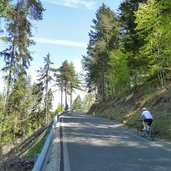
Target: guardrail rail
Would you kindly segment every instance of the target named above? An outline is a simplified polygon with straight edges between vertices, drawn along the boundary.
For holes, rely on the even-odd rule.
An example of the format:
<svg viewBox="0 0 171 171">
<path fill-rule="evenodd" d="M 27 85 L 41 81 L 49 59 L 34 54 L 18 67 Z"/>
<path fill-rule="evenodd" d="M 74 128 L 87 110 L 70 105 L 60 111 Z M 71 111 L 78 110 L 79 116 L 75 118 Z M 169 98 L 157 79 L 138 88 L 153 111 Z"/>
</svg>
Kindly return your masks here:
<svg viewBox="0 0 171 171">
<path fill-rule="evenodd" d="M 53 136 L 55 132 L 55 130 L 57 123 L 59 120 L 59 116 L 58 114 L 54 117 L 52 126 L 49 134 L 48 135 L 43 148 L 40 154 L 37 159 L 33 168 L 32 171 L 41 171 L 42 168 L 44 163 L 49 149 Z"/>
</svg>

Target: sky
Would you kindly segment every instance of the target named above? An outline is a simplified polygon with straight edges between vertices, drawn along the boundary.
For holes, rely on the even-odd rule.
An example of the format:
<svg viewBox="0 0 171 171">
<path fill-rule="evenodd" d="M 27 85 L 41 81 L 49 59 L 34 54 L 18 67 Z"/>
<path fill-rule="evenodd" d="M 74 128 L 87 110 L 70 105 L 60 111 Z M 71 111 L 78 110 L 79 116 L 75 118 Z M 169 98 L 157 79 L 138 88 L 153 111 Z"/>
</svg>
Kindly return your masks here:
<svg viewBox="0 0 171 171">
<path fill-rule="evenodd" d="M 100 0 L 41 0 L 45 10 L 42 21 L 34 22 L 33 25 L 33 32 L 34 38 L 33 38 L 36 42 L 36 46 L 29 48 L 34 52 L 33 56 L 34 60 L 31 63 L 30 71 L 40 68 L 39 67 L 43 66 L 43 57 L 47 55 L 48 51 L 50 53 L 50 57 L 55 67 L 61 66 L 63 61 L 67 60 L 74 63 L 76 71 L 81 71 L 80 59 L 82 59 L 82 55 L 86 55 L 86 50 L 89 39 L 88 33 L 90 32 L 93 18 L 95 18 L 95 14 L 98 8 L 104 3 L 108 6 L 113 10 L 116 11 L 118 8 L 120 0 L 108 0 L 104 1 Z"/>
<path fill-rule="evenodd" d="M 116 12 L 120 4 L 121 0 L 41 0 L 42 3 L 45 10 L 43 14 L 43 20 L 34 22 L 32 22 L 33 28 L 32 27 L 33 38 L 37 44 L 29 48 L 32 52 L 33 61 L 31 61 L 31 65 L 29 68 L 28 72 L 32 77 L 32 81 L 36 80 L 37 70 L 44 66 L 44 62 L 43 57 L 47 56 L 48 52 L 50 54 L 50 58 L 53 63 L 52 67 L 57 68 L 61 66 L 65 59 L 69 61 L 69 62 L 73 62 L 76 72 L 82 72 L 81 64 L 82 56 L 86 55 L 86 51 L 87 45 L 89 41 L 89 37 L 88 35 L 90 31 L 93 24 L 92 20 L 96 18 L 95 14 L 100 6 L 104 3 L 109 7 Z M 2 67 L 2 59 L 0 59 L 0 67 Z M 3 86 L 0 86 L 1 92 Z M 0 47 L 0 51 L 4 47 Z"/>
</svg>

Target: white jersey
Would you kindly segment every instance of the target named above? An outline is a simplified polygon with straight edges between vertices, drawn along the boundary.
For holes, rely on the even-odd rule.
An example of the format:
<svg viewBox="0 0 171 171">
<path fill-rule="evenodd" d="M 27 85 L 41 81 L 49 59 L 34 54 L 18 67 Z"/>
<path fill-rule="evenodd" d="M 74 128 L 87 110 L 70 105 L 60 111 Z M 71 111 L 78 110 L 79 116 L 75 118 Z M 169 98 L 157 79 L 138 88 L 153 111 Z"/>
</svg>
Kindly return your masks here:
<svg viewBox="0 0 171 171">
<path fill-rule="evenodd" d="M 143 111 L 141 115 L 146 119 L 153 119 L 153 118 L 152 114 L 148 111 Z"/>
</svg>

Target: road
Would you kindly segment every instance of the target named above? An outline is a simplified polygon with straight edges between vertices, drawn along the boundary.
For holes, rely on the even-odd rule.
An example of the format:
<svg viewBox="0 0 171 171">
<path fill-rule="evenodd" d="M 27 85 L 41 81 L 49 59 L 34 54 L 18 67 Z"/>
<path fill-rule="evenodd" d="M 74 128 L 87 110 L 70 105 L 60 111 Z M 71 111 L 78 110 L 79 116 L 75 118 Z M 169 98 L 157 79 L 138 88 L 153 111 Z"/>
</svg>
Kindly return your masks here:
<svg viewBox="0 0 171 171">
<path fill-rule="evenodd" d="M 139 137 L 136 133 L 125 128 L 120 124 L 115 124 L 108 120 L 79 113 L 67 113 L 61 117 L 62 134 L 63 138 L 61 140 L 61 154 L 62 158 L 61 163 L 61 167 L 60 171 L 171 171 L 171 145 L 167 143 L 158 140 L 152 141 Z"/>
</svg>

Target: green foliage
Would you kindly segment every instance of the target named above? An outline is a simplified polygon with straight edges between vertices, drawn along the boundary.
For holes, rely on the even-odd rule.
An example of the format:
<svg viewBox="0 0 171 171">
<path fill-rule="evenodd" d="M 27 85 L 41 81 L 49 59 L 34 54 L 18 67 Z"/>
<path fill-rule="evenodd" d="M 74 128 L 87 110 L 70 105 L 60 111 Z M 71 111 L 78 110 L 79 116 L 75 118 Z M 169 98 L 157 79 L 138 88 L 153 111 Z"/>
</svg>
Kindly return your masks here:
<svg viewBox="0 0 171 171">
<path fill-rule="evenodd" d="M 109 58 L 108 51 L 112 49 L 116 49 L 118 47 L 119 43 L 119 29 L 117 20 L 114 12 L 108 7 L 104 4 L 102 4 L 102 5 L 97 11 L 96 15 L 96 19 L 93 19 L 93 24 L 92 29 L 89 34 L 90 40 L 89 39 L 89 44 L 87 50 L 87 56 L 83 56 L 83 66 L 84 68 L 87 72 L 86 79 L 87 85 L 89 89 L 90 92 L 98 88 L 98 92 L 101 96 L 103 101 L 107 100 L 106 99 L 107 94 L 106 87 L 106 80 L 105 76 L 108 71 L 108 64 Z"/>
<path fill-rule="evenodd" d="M 29 52 L 28 47 L 35 43 L 29 38 L 32 36 L 31 29 L 31 22 L 29 19 L 30 16 L 33 20 L 38 20 L 42 19 L 42 13 L 44 9 L 43 8 L 40 2 L 38 2 L 34 0 L 31 0 L 27 1 L 14 1 L 12 6 L 9 1 L 4 1 L 4 10 L 0 11 L 0 16 L 2 15 L 4 23 L 4 28 L 7 28 L 6 29 L 3 33 L 2 39 L 6 44 L 8 47 L 0 53 L 0 57 L 1 55 L 4 59 L 6 66 L 1 69 L 6 73 L 6 74 L 5 78 L 7 82 L 7 97 L 10 93 L 11 87 L 14 82 L 20 74 L 26 74 L 26 70 L 29 66 L 32 59 L 30 51 Z"/>
<path fill-rule="evenodd" d="M 53 97 L 52 90 L 49 89 L 49 85 L 52 80 L 53 80 L 52 73 L 56 70 L 50 66 L 54 63 L 52 61 L 51 63 L 50 56 L 49 52 L 45 58 L 44 56 L 44 67 L 39 70 L 38 69 L 39 77 L 38 79 L 39 83 L 38 83 L 42 88 L 42 92 L 45 94 L 43 94 L 45 97 L 44 102 L 45 106 L 44 104 L 45 118 L 45 122 L 48 123 L 49 119 L 49 115 L 48 117 L 51 107 L 52 109 L 52 103 Z"/>
<path fill-rule="evenodd" d="M 149 63 L 145 64 L 150 68 L 147 72 L 148 77 L 150 77 L 156 73 L 158 73 L 158 78 L 162 85 L 162 86 L 166 86 L 166 79 L 170 73 L 169 68 L 171 63 L 170 56 L 171 52 L 170 47 L 170 40 L 168 40 L 168 27 L 165 27 L 165 16 L 162 9 L 161 5 L 161 3 L 163 7 L 163 3 L 159 1 L 155 0 L 148 0 L 147 3 L 143 4 L 140 5 L 138 10 L 136 13 L 136 21 L 137 25 L 136 30 L 138 30 L 140 36 L 147 35 L 144 38 L 145 43 L 142 47 L 140 51 L 140 57 L 144 58 L 145 57 Z"/>
<path fill-rule="evenodd" d="M 29 135 L 35 130 L 41 126 L 42 126 L 44 122 L 42 122 L 42 115 L 40 111 L 32 111 L 32 109 L 34 105 L 32 98 L 32 89 L 30 84 L 29 79 L 28 79 L 24 77 L 20 77 L 15 83 L 13 89 L 12 89 L 8 99 L 8 103 L 6 103 L 5 109 L 5 113 L 2 114 L 0 128 L 2 134 L 1 135 L 2 144 L 8 143 L 15 143 L 17 139 L 23 139 L 23 138 L 28 136 Z"/>
<path fill-rule="evenodd" d="M 119 95 L 124 92 L 125 92 L 130 89 L 131 85 L 130 84 L 130 74 L 127 62 L 128 54 L 127 54 L 119 49 L 115 51 L 110 53 L 110 59 L 109 63 L 110 69 L 107 75 L 107 79 L 109 83 L 109 87 L 108 85 L 109 91 L 109 95 L 112 96 L 113 94 L 118 95 Z"/>
<path fill-rule="evenodd" d="M 41 103 L 43 98 L 43 92 L 44 88 L 43 87 L 43 83 L 41 82 L 36 84 L 34 83 L 32 86 L 32 100 L 33 106 L 32 111 L 34 112 L 39 111 L 41 107 Z"/>
<path fill-rule="evenodd" d="M 62 105 L 61 107 L 61 104 L 58 104 L 55 111 L 56 114 L 64 111 L 64 106 Z"/>
<path fill-rule="evenodd" d="M 147 63 L 146 62 L 144 59 L 140 59 L 139 56 L 139 50 L 142 46 L 144 43 L 144 34 L 141 38 L 138 33 L 136 29 L 135 31 L 136 25 L 137 25 L 135 21 L 136 17 L 135 16 L 135 12 L 138 10 L 139 4 L 142 4 L 147 1 L 145 0 L 125 0 L 120 4 L 119 11 L 119 21 L 121 29 L 121 36 L 122 36 L 120 40 L 121 47 L 120 48 L 125 50 L 123 51 L 129 55 L 127 59 L 129 61 L 127 62 L 130 72 L 131 80 L 131 84 L 133 87 L 139 84 L 142 80 L 141 81 L 142 70 L 147 68 L 145 68 L 141 69 L 141 66 L 143 66 Z"/>
<path fill-rule="evenodd" d="M 82 110 L 82 101 L 80 96 L 79 94 L 73 102 L 73 107 L 72 105 L 73 109 L 73 110 L 80 111 Z"/>
<path fill-rule="evenodd" d="M 40 153 L 44 145 L 44 143 L 45 139 L 43 138 L 30 149 L 29 150 L 26 154 L 26 156 L 31 157 L 29 158 L 35 159 Z"/>
<path fill-rule="evenodd" d="M 33 40 L 29 39 L 32 35 L 31 30 L 31 20 L 38 20 L 42 19 L 42 15 L 44 10 L 41 3 L 35 0 L 22 1 L 2 0 L 0 3 L 0 19 L 2 28 L 0 28 L 1 39 L 8 47 L 0 52 L 0 56 L 4 58 L 5 66 L 1 69 L 4 73 L 5 78 L 7 85 L 6 91 L 7 93 L 3 101 L 0 97 L 0 138 L 1 142 L 0 146 L 6 144 L 15 143 L 17 138 L 22 138 L 32 132 L 33 126 L 31 118 L 33 118 L 31 111 L 32 105 L 32 98 L 31 93 L 32 91 L 30 85 L 29 78 L 26 77 L 26 73 L 32 59 L 30 51 L 28 50 L 29 46 L 34 44 Z M 1 104 L 3 105 L 3 109 L 1 108 Z"/>
<path fill-rule="evenodd" d="M 1 146 L 5 144 L 15 143 L 18 138 L 23 138 L 31 133 L 35 130 L 43 125 L 55 115 L 51 112 L 53 97 L 53 93 L 49 86 L 50 81 L 54 79 L 51 73 L 56 72 L 54 74 L 56 85 L 61 92 L 61 104 L 57 106 L 56 112 L 62 111 L 69 107 L 67 99 L 70 95 L 70 108 L 77 110 L 89 110 L 94 101 L 98 99 L 98 102 L 105 101 L 102 106 L 95 104 L 94 108 L 103 110 L 112 97 L 117 104 L 116 96 L 122 100 L 122 96 L 130 91 L 134 91 L 142 85 L 149 85 L 143 93 L 147 94 L 141 102 L 144 103 L 151 98 L 152 94 L 156 89 L 159 81 L 162 86 L 168 86 L 168 81 L 171 77 L 171 21 L 170 23 L 171 14 L 170 10 L 171 4 L 171 0 L 126 0 L 121 2 L 118 15 L 104 4 L 98 9 L 89 34 L 89 43 L 87 48 L 87 52 L 82 61 L 84 70 L 86 71 L 85 78 L 87 86 L 92 94 L 86 95 L 83 100 L 79 95 L 72 104 L 72 95 L 75 90 L 82 90 L 81 85 L 82 81 L 80 77 L 76 72 L 72 62 L 64 61 L 61 67 L 56 70 L 50 67 L 52 64 L 49 52 L 44 59 L 45 66 L 39 70 L 39 83 L 31 85 L 30 80 L 27 76 L 27 70 L 32 59 L 31 53 L 28 49 L 34 42 L 30 39 L 32 35 L 31 24 L 31 20 L 42 20 L 42 15 L 44 10 L 40 1 L 34 0 L 20 1 L 2 0 L 0 3 L 0 15 L 1 25 L 0 29 L 1 39 L 8 46 L 0 54 L 4 59 L 5 65 L 2 69 L 4 73 L 7 86 L 6 91 L 7 93 L 5 97 L 0 94 L 0 134 Z M 115 109 L 116 114 L 118 115 L 114 116 L 110 108 L 105 114 L 109 118 L 126 121 L 129 126 L 133 124 L 132 116 L 137 117 L 137 112 L 129 108 L 129 106 Z M 65 96 L 65 108 L 63 105 L 63 93 Z M 126 116 L 125 115 L 126 110 L 130 110 Z M 162 132 L 162 128 L 156 128 Z M 164 115 L 163 119 L 169 117 Z M 164 122 L 169 124 L 171 122 Z"/>
<path fill-rule="evenodd" d="M 93 19 L 93 25 L 89 35 L 90 37 L 89 44 L 87 50 L 87 55 L 83 56 L 83 67 L 86 72 L 86 81 L 89 92 L 96 91 L 96 97 L 100 97 L 100 100 L 106 101 L 111 98 L 113 98 L 129 91 L 133 88 L 135 89 L 140 85 L 150 81 L 155 81 L 155 85 L 159 82 L 163 86 L 167 87 L 169 83 L 167 83 L 171 76 L 171 48 L 170 50 L 171 42 L 171 24 L 170 20 L 171 14 L 170 9 L 171 1 L 167 0 L 126 0 L 120 3 L 118 16 L 114 16 L 116 14 L 103 4 L 97 11 L 96 15 L 96 19 Z"/>
<path fill-rule="evenodd" d="M 4 106 L 5 102 L 5 100 L 4 96 L 0 93 L 0 116 L 2 116 Z"/>
<path fill-rule="evenodd" d="M 82 110 L 86 111 L 90 111 L 89 110 L 93 104 L 95 100 L 95 94 L 91 93 L 89 93 L 85 95 L 82 100 Z"/>
<path fill-rule="evenodd" d="M 68 109 L 67 95 L 70 95 L 70 107 L 72 107 L 72 96 L 73 92 L 77 89 L 77 90 L 81 90 L 81 79 L 80 79 L 78 74 L 75 71 L 75 70 L 74 66 L 72 62 L 70 64 L 66 59 L 62 64 L 62 65 L 57 71 L 54 75 L 56 79 L 56 86 L 57 84 L 60 88 L 61 92 L 61 104 L 63 100 L 63 91 L 65 94 L 65 109 Z"/>
<path fill-rule="evenodd" d="M 138 38 L 137 32 L 135 29 L 136 26 L 135 19 L 136 18 L 134 14 L 137 10 L 139 6 L 139 3 L 143 4 L 146 0 L 126 0 L 122 2 L 121 3 L 119 7 L 119 22 L 121 29 L 121 33 L 122 37 L 121 42 L 124 47 L 125 50 L 134 55 L 132 56 L 136 55 L 137 52 L 143 43 L 143 41 L 139 36 Z"/>
</svg>

